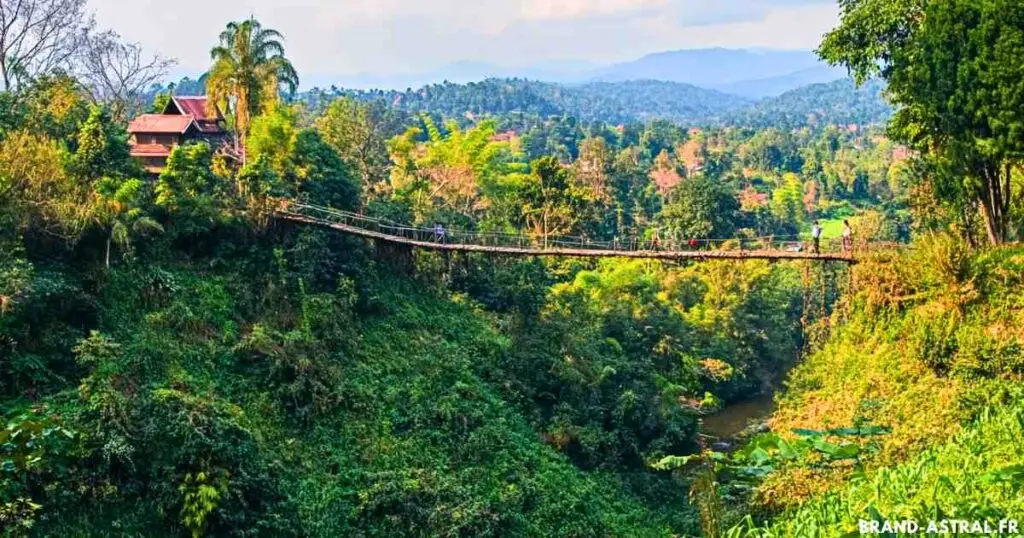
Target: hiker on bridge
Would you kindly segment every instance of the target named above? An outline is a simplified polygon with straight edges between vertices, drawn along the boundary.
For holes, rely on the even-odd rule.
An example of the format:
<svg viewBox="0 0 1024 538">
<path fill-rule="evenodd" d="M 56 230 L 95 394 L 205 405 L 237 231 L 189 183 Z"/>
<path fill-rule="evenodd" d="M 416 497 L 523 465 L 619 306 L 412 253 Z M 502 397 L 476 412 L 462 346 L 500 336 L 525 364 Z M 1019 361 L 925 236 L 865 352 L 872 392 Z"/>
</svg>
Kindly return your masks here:
<svg viewBox="0 0 1024 538">
<path fill-rule="evenodd" d="M 440 243 L 445 243 L 445 229 L 443 225 L 439 223 L 437 223 L 434 228 L 435 242 Z"/>
<path fill-rule="evenodd" d="M 820 241 L 822 233 L 822 228 L 820 225 L 818 220 L 815 220 L 812 229 L 813 248 L 812 252 L 815 254 L 820 254 Z"/>
<path fill-rule="evenodd" d="M 853 233 L 852 229 L 848 220 L 844 220 L 843 223 L 842 241 L 843 249 L 844 253 L 848 253 L 852 251 L 853 241 Z"/>
</svg>

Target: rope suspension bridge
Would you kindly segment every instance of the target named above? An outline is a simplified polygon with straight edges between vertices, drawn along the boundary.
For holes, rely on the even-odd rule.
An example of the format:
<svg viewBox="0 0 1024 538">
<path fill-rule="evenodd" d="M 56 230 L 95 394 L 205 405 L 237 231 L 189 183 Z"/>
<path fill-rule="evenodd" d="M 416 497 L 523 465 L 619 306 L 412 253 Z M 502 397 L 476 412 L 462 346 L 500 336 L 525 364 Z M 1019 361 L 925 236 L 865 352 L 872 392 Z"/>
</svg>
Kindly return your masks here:
<svg viewBox="0 0 1024 538">
<path fill-rule="evenodd" d="M 439 251 L 457 251 L 522 256 L 605 257 L 674 260 L 705 260 L 716 259 L 807 260 L 853 264 L 857 261 L 852 251 L 843 249 L 841 243 L 835 240 L 823 240 L 821 251 L 815 252 L 795 237 L 772 236 L 768 237 L 678 241 L 672 240 L 627 238 L 623 240 L 596 241 L 576 236 L 557 236 L 539 237 L 534 235 L 443 229 L 411 226 L 350 212 L 288 200 L 278 200 L 272 214 L 279 219 L 329 228 L 344 233 L 394 244 Z"/>
</svg>

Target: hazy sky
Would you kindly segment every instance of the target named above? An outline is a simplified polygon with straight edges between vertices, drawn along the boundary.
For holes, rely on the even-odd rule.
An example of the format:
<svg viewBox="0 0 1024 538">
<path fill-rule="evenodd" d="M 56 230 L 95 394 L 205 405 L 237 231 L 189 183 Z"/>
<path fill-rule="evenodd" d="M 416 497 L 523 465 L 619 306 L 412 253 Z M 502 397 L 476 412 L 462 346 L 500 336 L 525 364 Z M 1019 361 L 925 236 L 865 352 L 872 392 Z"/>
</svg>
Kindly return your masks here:
<svg viewBox="0 0 1024 538">
<path fill-rule="evenodd" d="M 647 53 L 672 49 L 715 47 L 814 48 L 822 35 L 836 23 L 838 10 L 835 0 L 174 0 L 89 0 L 101 26 L 118 31 L 122 36 L 179 61 L 177 72 L 196 73 L 208 68 L 208 52 L 226 22 L 254 15 L 265 25 L 278 29 L 286 36 L 286 51 L 300 73 L 315 75 L 367 73 L 380 74 L 424 72 L 454 61 L 479 61 L 514 67 L 567 59 L 604 63 L 632 59 Z"/>
</svg>

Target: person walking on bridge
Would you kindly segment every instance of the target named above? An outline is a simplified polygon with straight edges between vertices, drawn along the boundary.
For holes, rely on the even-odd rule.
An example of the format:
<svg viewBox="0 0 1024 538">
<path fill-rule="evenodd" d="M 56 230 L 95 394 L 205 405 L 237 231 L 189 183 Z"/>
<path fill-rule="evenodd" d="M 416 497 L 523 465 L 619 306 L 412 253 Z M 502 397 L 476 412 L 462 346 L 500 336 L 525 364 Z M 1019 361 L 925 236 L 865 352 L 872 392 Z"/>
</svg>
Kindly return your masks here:
<svg viewBox="0 0 1024 538">
<path fill-rule="evenodd" d="M 820 254 L 820 241 L 822 233 L 822 228 L 820 225 L 818 220 L 815 220 L 812 229 L 813 251 L 814 254 Z"/>
<path fill-rule="evenodd" d="M 435 236 L 435 242 L 440 243 L 445 243 L 445 229 L 443 225 L 439 223 L 436 223 L 434 228 Z"/>
<path fill-rule="evenodd" d="M 852 229 L 848 220 L 843 220 L 843 226 L 842 241 L 844 253 L 848 253 L 852 251 L 853 233 Z"/>
</svg>

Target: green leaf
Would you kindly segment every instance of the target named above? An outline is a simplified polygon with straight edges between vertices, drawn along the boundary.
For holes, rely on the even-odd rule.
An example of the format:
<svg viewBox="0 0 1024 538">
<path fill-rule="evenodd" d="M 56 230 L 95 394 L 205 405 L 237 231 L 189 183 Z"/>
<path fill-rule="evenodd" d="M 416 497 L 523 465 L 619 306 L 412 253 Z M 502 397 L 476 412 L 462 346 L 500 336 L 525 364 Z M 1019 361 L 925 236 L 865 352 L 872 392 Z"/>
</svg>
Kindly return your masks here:
<svg viewBox="0 0 1024 538">
<path fill-rule="evenodd" d="M 694 455 L 680 456 L 667 456 L 651 466 L 655 470 L 669 471 L 678 469 L 684 467 L 694 460 L 700 457 L 699 453 Z"/>
</svg>

